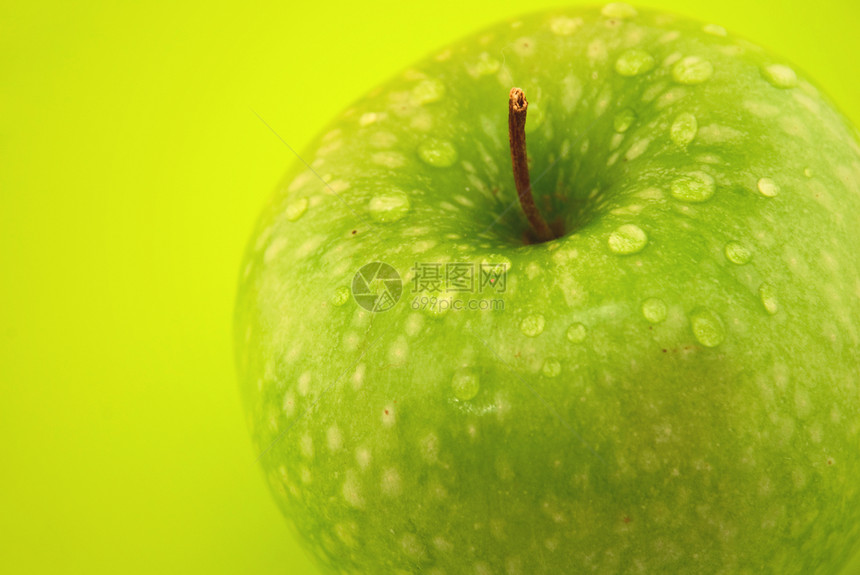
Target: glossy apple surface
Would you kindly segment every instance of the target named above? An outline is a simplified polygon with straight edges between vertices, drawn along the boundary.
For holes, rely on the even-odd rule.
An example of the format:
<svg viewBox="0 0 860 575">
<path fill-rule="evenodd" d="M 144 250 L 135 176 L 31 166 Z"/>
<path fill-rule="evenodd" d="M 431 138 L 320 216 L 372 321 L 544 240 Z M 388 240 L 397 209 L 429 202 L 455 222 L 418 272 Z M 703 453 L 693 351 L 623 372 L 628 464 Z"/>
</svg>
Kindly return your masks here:
<svg viewBox="0 0 860 575">
<path fill-rule="evenodd" d="M 241 274 L 235 337 L 243 397 L 262 466 L 283 511 L 326 573 L 531 574 L 568 573 L 839 573 L 860 545 L 860 157 L 857 132 L 805 76 L 791 65 L 718 27 L 612 4 L 601 8 L 541 13 L 503 24 L 436 53 L 370 94 L 330 125 L 296 163 L 259 222 Z M 515 201 L 507 131 L 507 93 L 513 85 L 523 88 L 530 101 L 526 127 L 535 199 L 548 218 L 563 221 L 565 234 L 554 241 L 524 246 L 526 223 Z M 504 288 L 417 291 L 420 266 L 461 264 L 505 270 Z M 367 312 L 350 292 L 356 272 L 370 262 L 386 262 L 403 277 L 401 300 L 384 312 Z M 502 300 L 504 309 L 446 309 L 420 304 L 428 294 L 449 301 Z"/>
</svg>

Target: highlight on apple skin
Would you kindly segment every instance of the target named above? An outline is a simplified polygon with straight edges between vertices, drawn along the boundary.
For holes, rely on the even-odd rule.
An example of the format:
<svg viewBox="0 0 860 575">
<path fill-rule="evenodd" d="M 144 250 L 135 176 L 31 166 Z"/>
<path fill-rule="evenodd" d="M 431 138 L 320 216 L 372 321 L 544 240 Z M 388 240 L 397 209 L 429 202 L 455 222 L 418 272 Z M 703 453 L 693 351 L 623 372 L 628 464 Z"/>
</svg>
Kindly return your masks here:
<svg viewBox="0 0 860 575">
<path fill-rule="evenodd" d="M 860 545 L 860 136 L 819 89 L 794 66 L 722 28 L 616 3 L 591 9 L 560 9 L 507 21 L 439 51 L 366 95 L 327 127 L 290 170 L 258 222 L 242 268 L 236 311 L 235 337 L 242 395 L 260 464 L 288 521 L 325 574 L 532 575 L 568 573 L 763 574 L 840 574 Z M 528 97 L 526 162 L 534 204 L 558 237 L 533 242 L 512 175 L 507 99 L 513 86 Z"/>
</svg>

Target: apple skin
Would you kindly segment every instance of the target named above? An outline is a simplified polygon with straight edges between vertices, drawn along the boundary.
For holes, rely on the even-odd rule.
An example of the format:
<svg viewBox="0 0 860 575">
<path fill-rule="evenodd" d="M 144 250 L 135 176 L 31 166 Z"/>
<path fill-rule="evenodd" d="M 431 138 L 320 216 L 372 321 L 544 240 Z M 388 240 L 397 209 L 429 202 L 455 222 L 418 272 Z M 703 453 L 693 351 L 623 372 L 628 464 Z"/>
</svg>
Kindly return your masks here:
<svg viewBox="0 0 860 575">
<path fill-rule="evenodd" d="M 372 92 L 344 113 L 302 155 L 320 178 L 297 161 L 262 216 L 248 250 L 239 286 L 235 334 L 243 401 L 261 465 L 284 514 L 325 573 L 471 574 L 628 573 L 839 573 L 860 547 L 860 153 L 857 132 L 809 80 L 779 59 L 717 27 L 615 4 L 600 8 L 560 10 L 501 24 L 442 51 Z M 416 262 L 507 263 L 503 311 L 413 310 L 411 271 Z M 506 130 L 507 95 L 512 85 L 523 88 L 530 102 L 527 135 L 536 201 L 548 218 L 563 217 L 567 233 L 555 241 L 524 246 L 525 221 L 516 206 Z M 369 313 L 348 296 L 353 276 L 361 265 L 386 261 L 404 277 L 403 299 L 387 312 Z M 482 296 L 458 293 L 458 301 Z"/>
</svg>

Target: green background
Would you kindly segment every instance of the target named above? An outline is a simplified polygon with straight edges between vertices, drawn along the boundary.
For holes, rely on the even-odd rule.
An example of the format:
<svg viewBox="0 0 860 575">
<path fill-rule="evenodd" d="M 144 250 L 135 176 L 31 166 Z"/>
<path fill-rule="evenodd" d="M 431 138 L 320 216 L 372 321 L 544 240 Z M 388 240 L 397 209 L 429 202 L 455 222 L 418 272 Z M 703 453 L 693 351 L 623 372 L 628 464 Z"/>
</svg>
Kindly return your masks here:
<svg viewBox="0 0 860 575">
<path fill-rule="evenodd" d="M 241 253 L 258 212 L 294 156 L 256 116 L 255 111 L 297 150 L 350 101 L 418 58 L 472 31 L 520 12 L 519 1 L 350 2 L 186 3 L 28 3 L 8 0 L 0 6 L 0 378 L 0 573 L 315 573 L 293 541 L 258 472 L 238 401 L 230 337 L 232 306 Z M 858 72 L 860 4 L 730 0 L 704 3 L 673 1 L 644 3 L 723 25 L 789 58 L 818 81 L 855 123 L 860 123 L 860 76 Z M 529 10 L 562 3 L 532 1 Z"/>
</svg>

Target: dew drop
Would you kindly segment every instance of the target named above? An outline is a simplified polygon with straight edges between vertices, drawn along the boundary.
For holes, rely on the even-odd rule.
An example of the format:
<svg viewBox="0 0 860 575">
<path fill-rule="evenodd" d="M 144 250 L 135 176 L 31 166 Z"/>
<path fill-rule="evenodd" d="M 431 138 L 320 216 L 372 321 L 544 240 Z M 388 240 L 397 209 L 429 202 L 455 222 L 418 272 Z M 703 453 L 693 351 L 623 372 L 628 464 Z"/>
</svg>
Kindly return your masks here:
<svg viewBox="0 0 860 575">
<path fill-rule="evenodd" d="M 302 217 L 306 211 L 308 206 L 308 198 L 302 198 L 292 202 L 286 206 L 284 211 L 286 219 L 289 221 L 295 221 Z"/>
<path fill-rule="evenodd" d="M 670 132 L 670 136 L 673 142 L 679 146 L 683 147 L 690 143 L 695 137 L 698 131 L 698 127 L 696 118 L 693 114 L 684 112 L 678 115 L 671 127 Z"/>
<path fill-rule="evenodd" d="M 419 145 L 418 152 L 421 159 L 427 164 L 436 167 L 448 167 L 452 165 L 456 162 L 458 156 L 457 151 L 453 144 L 446 140 L 441 140 L 433 138 L 424 141 Z"/>
<path fill-rule="evenodd" d="M 561 372 L 561 364 L 558 360 L 554 359 L 547 359 L 543 364 L 541 371 L 544 376 L 549 378 L 553 378 L 558 376 Z"/>
<path fill-rule="evenodd" d="M 651 323 L 659 323 L 665 320 L 668 310 L 664 301 L 658 298 L 649 298 L 644 301 L 642 305 L 642 312 L 644 317 Z"/>
<path fill-rule="evenodd" d="M 587 335 L 587 328 L 581 323 L 575 323 L 569 327 L 566 334 L 569 341 L 576 343 L 580 343 L 584 341 Z"/>
<path fill-rule="evenodd" d="M 425 79 L 418 83 L 412 90 L 410 99 L 412 104 L 417 105 L 423 105 L 441 100 L 445 94 L 446 90 L 444 84 L 440 81 L 436 79 Z"/>
<path fill-rule="evenodd" d="M 721 344 L 725 337 L 725 329 L 719 316 L 714 312 L 706 308 L 698 308 L 691 313 L 690 320 L 693 333 L 697 341 L 706 347 L 715 347 Z"/>
<path fill-rule="evenodd" d="M 736 242 L 729 242 L 725 247 L 725 255 L 728 260 L 738 265 L 743 265 L 749 262 L 752 257 L 752 252 L 744 246 Z"/>
<path fill-rule="evenodd" d="M 628 18 L 632 18 L 638 15 L 637 10 L 631 5 L 624 3 L 609 3 L 602 8 L 602 15 L 609 18 L 618 18 L 623 19 Z"/>
<path fill-rule="evenodd" d="M 480 389 L 480 378 L 478 372 L 472 368 L 460 368 L 454 375 L 452 382 L 453 393 L 458 400 L 463 401 L 467 401 L 475 397 L 478 393 Z"/>
<path fill-rule="evenodd" d="M 785 89 L 797 86 L 797 76 L 794 70 L 789 67 L 784 65 L 774 64 L 762 68 L 762 74 L 767 81 L 777 88 Z"/>
<path fill-rule="evenodd" d="M 340 286 L 342 287 L 337 288 L 331 298 L 331 302 L 334 306 L 338 307 L 342 306 L 347 303 L 350 297 L 350 289 L 344 286 Z"/>
<path fill-rule="evenodd" d="M 528 316 L 521 321 L 520 328 L 523 334 L 529 337 L 535 337 L 539 335 L 543 332 L 545 325 L 545 319 L 543 315 L 538 314 Z"/>
<path fill-rule="evenodd" d="M 775 315 L 778 310 L 778 304 L 775 289 L 770 283 L 764 281 L 759 288 L 759 294 L 763 305 L 768 314 Z"/>
<path fill-rule="evenodd" d="M 676 179 L 672 182 L 670 191 L 672 196 L 678 200 L 686 202 L 697 203 L 706 201 L 712 197 L 715 191 L 715 181 L 712 176 L 704 172 L 698 171 L 693 171 Z"/>
<path fill-rule="evenodd" d="M 648 72 L 654 68 L 655 64 L 655 59 L 649 53 L 635 48 L 624 51 L 616 61 L 615 66 L 615 70 L 622 76 L 630 77 L 640 75 Z"/>
<path fill-rule="evenodd" d="M 384 223 L 393 222 L 399 220 L 406 215 L 410 208 L 410 202 L 408 197 L 404 192 L 394 189 L 385 194 L 373 197 L 368 204 L 368 210 L 371 216 L 377 221 Z"/>
<path fill-rule="evenodd" d="M 688 56 L 679 61 L 673 66 L 672 73 L 676 82 L 690 85 L 703 83 L 711 77 L 714 71 L 714 68 L 712 63 L 697 56 Z"/>
<path fill-rule="evenodd" d="M 626 224 L 621 226 L 611 233 L 608 239 L 608 244 L 611 251 L 620 255 L 626 255 L 640 252 L 644 248 L 648 241 L 647 234 L 640 228 L 633 224 Z"/>
<path fill-rule="evenodd" d="M 757 184 L 758 189 L 761 194 L 767 197 L 773 197 L 777 196 L 780 190 L 779 185 L 774 182 L 771 178 L 765 178 L 760 179 Z"/>
<path fill-rule="evenodd" d="M 613 124 L 614 130 L 619 133 L 626 132 L 634 122 L 636 119 L 636 112 L 630 108 L 625 108 L 614 117 Z"/>
</svg>

